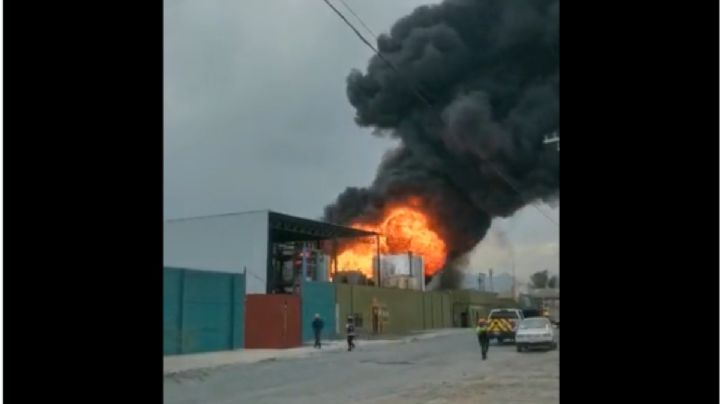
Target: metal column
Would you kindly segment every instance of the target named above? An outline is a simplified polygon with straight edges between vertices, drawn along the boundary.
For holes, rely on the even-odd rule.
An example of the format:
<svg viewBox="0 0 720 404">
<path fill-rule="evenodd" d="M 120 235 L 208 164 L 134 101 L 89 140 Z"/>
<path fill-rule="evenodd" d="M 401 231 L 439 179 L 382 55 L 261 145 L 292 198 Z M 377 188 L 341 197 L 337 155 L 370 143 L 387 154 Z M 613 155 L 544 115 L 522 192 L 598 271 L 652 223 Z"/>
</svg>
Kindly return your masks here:
<svg viewBox="0 0 720 404">
<path fill-rule="evenodd" d="M 379 234 L 376 234 L 375 239 L 376 237 L 376 243 L 377 265 L 377 269 L 376 286 L 380 288 L 381 282 L 381 270 L 380 266 L 381 262 L 380 257 L 380 250 L 379 245 L 380 243 Z"/>
<path fill-rule="evenodd" d="M 307 276 L 307 258 L 308 252 L 307 243 L 303 243 L 302 250 L 302 275 L 301 284 L 306 280 Z"/>
</svg>

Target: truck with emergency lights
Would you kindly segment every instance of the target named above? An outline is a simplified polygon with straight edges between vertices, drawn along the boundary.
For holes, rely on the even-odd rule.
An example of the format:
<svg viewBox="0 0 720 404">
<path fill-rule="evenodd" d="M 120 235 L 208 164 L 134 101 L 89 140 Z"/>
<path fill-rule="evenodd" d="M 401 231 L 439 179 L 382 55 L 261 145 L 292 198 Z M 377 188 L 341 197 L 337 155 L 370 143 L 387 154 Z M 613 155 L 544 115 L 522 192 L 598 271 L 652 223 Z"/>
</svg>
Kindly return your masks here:
<svg viewBox="0 0 720 404">
<path fill-rule="evenodd" d="M 525 318 L 522 310 L 514 308 L 506 308 L 502 309 L 495 309 L 491 310 L 488 316 L 488 330 L 491 338 L 497 339 L 498 344 L 502 344 L 504 341 L 511 340 L 515 341 L 515 333 L 520 322 Z"/>
</svg>

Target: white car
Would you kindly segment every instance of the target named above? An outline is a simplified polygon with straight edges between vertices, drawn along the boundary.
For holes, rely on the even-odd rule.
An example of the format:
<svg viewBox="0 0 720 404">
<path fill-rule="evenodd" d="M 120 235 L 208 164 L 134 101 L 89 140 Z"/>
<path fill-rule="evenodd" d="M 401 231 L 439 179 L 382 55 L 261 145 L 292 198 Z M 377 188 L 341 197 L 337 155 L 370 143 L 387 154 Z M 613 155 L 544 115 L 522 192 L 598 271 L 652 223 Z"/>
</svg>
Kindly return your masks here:
<svg viewBox="0 0 720 404">
<path fill-rule="evenodd" d="M 515 341 L 517 350 L 519 352 L 533 348 L 537 348 L 556 349 L 558 345 L 558 338 L 552 323 L 546 317 L 533 317 L 522 320 L 517 328 Z"/>
</svg>

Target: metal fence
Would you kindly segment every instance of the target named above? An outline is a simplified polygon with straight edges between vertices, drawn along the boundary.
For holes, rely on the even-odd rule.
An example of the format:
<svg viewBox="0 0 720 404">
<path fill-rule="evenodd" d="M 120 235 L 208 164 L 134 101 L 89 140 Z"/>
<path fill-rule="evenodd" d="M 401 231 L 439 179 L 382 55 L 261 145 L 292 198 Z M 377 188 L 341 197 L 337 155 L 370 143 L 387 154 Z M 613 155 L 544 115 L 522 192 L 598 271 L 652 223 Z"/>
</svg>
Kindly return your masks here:
<svg viewBox="0 0 720 404">
<path fill-rule="evenodd" d="M 245 274 L 239 274 L 193 270 L 189 269 L 165 267 L 163 277 L 163 311 L 164 355 L 230 350 L 244 347 L 245 299 Z"/>
</svg>

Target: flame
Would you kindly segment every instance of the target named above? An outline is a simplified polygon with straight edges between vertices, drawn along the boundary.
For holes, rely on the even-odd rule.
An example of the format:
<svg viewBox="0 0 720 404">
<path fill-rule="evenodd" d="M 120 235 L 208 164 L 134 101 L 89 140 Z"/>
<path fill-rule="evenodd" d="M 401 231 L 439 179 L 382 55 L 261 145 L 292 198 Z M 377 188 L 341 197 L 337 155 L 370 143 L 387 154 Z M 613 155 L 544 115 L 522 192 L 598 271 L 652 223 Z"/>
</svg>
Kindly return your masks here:
<svg viewBox="0 0 720 404">
<path fill-rule="evenodd" d="M 352 223 L 351 227 L 380 233 L 379 251 L 382 255 L 411 253 L 423 257 L 425 275 L 432 275 L 442 268 L 445 263 L 447 251 L 445 242 L 430 227 L 428 218 L 418 207 L 418 201 L 411 199 L 407 204 L 388 208 L 379 224 Z M 338 270 L 359 270 L 369 277 L 373 278 L 373 258 L 376 254 L 376 244 L 374 239 L 359 239 L 345 246 L 343 250 L 337 257 Z"/>
</svg>

